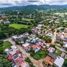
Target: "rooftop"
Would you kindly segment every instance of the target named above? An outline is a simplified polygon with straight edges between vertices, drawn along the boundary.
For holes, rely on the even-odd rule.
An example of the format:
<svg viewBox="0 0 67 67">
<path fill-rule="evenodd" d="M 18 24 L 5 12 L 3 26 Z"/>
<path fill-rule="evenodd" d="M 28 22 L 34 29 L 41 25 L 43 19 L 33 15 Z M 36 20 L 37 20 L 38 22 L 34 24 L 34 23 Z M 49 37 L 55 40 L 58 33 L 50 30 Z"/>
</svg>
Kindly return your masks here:
<svg viewBox="0 0 67 67">
<path fill-rule="evenodd" d="M 55 61 L 54 60 L 54 64 L 58 66 L 58 67 L 62 67 L 63 63 L 64 63 L 64 59 L 61 57 L 57 57 Z"/>
<path fill-rule="evenodd" d="M 48 64 L 53 65 L 54 59 L 52 57 L 48 56 L 44 59 L 44 62 Z"/>
</svg>

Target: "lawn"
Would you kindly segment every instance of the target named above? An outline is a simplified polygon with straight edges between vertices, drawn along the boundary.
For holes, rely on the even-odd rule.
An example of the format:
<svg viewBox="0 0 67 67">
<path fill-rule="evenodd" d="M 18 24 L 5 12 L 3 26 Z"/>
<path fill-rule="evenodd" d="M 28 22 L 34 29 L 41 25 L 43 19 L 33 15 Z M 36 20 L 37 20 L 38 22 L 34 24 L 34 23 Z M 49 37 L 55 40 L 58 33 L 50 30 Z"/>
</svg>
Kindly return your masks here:
<svg viewBox="0 0 67 67">
<path fill-rule="evenodd" d="M 47 55 L 47 51 L 41 50 L 39 51 L 33 55 L 33 58 L 37 60 L 39 60 L 43 58 Z"/>
<path fill-rule="evenodd" d="M 1 44 L 0 45 L 0 53 L 3 53 L 6 48 L 10 48 L 11 47 L 11 43 L 7 41 L 6 41 Z"/>
<path fill-rule="evenodd" d="M 12 27 L 16 29 L 26 28 L 30 27 L 28 25 L 18 24 L 17 24 L 13 23 L 15 24 L 10 24 L 9 27 Z"/>
</svg>

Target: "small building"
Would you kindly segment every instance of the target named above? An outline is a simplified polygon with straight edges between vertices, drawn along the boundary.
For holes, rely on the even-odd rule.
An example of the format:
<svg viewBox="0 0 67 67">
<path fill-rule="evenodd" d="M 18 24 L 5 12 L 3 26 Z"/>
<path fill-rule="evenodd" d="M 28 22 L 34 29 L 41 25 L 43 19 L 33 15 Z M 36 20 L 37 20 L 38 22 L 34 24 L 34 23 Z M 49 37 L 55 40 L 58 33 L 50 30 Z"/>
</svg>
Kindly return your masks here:
<svg viewBox="0 0 67 67">
<path fill-rule="evenodd" d="M 6 20 L 8 21 L 3 21 L 4 24 L 10 24 L 10 21 Z"/>
<path fill-rule="evenodd" d="M 50 56 L 46 56 L 45 60 L 44 58 L 44 63 L 49 65 L 53 65 L 54 61 L 54 59 Z"/>
<path fill-rule="evenodd" d="M 66 42 L 67 42 L 67 33 L 64 33 L 64 37 L 63 41 Z"/>
<path fill-rule="evenodd" d="M 63 63 L 64 63 L 64 59 L 61 57 L 57 57 L 55 61 L 54 60 L 54 65 L 57 67 L 62 67 Z"/>
<path fill-rule="evenodd" d="M 55 48 L 51 47 L 49 47 L 48 50 L 48 52 L 53 53 L 55 50 Z"/>
<path fill-rule="evenodd" d="M 41 46 L 37 45 L 32 45 L 31 47 L 34 51 L 35 53 L 39 51 L 41 48 Z"/>
<path fill-rule="evenodd" d="M 65 27 L 64 32 L 67 33 L 67 28 L 66 29 Z"/>
<path fill-rule="evenodd" d="M 24 43 L 26 44 L 22 44 L 22 46 L 26 51 L 30 51 L 31 46 L 30 45 L 29 43 Z"/>
</svg>

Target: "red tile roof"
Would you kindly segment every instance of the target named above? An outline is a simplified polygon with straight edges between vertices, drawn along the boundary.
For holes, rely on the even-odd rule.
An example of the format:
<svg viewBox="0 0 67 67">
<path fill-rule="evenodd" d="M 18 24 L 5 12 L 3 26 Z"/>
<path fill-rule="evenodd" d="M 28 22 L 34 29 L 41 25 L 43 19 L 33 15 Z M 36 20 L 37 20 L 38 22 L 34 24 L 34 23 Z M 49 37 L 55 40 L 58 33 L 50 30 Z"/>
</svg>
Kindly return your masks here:
<svg viewBox="0 0 67 67">
<path fill-rule="evenodd" d="M 41 48 L 41 46 L 36 45 L 32 45 L 33 50 L 35 48 Z"/>
<path fill-rule="evenodd" d="M 44 59 L 44 62 L 48 64 L 53 65 L 54 59 L 52 57 L 48 56 Z"/>
</svg>

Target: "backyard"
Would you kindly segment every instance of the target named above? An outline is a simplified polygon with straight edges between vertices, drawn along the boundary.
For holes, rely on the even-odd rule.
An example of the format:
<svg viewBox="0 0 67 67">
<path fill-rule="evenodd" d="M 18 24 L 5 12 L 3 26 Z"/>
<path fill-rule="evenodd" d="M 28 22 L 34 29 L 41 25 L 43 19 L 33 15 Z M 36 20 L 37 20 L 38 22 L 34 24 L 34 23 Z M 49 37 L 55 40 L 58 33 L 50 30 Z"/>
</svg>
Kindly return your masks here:
<svg viewBox="0 0 67 67">
<path fill-rule="evenodd" d="M 43 50 L 41 50 L 33 54 L 33 58 L 37 60 L 39 60 L 43 58 L 47 55 L 47 51 Z"/>
</svg>

